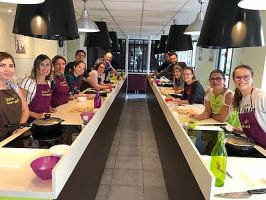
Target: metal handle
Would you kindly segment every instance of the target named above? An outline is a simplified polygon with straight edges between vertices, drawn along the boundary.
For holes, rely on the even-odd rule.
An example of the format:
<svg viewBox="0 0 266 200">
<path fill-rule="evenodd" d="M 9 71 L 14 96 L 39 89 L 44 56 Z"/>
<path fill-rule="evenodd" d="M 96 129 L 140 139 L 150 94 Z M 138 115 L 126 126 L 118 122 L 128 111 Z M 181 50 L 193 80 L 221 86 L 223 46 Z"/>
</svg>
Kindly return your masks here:
<svg viewBox="0 0 266 200">
<path fill-rule="evenodd" d="M 44 115 L 44 120 L 46 120 L 50 119 L 51 115 L 52 114 L 47 113 L 45 114 Z"/>
<path fill-rule="evenodd" d="M 262 194 L 266 193 L 266 188 L 261 188 L 261 189 L 248 190 L 246 191 L 250 194 Z"/>
</svg>

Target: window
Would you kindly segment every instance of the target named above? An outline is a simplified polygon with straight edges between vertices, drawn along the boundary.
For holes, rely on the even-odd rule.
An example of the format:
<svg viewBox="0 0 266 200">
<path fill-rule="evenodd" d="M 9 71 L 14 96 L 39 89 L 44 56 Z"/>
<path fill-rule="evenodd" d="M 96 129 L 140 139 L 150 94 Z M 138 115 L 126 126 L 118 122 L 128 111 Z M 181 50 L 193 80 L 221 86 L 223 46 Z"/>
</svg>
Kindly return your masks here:
<svg viewBox="0 0 266 200">
<path fill-rule="evenodd" d="M 226 88 L 227 86 L 228 88 L 230 77 L 231 69 L 233 53 L 233 49 L 220 49 L 218 53 L 218 56 L 217 69 L 219 69 L 224 72 L 226 80 L 225 81 Z"/>
</svg>

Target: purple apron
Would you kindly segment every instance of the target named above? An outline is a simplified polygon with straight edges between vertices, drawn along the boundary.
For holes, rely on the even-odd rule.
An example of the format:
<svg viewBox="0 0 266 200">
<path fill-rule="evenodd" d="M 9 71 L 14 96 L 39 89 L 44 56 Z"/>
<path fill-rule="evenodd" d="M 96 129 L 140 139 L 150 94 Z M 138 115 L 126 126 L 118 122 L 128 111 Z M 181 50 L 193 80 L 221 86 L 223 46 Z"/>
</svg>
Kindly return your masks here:
<svg viewBox="0 0 266 200">
<path fill-rule="evenodd" d="M 52 95 L 51 106 L 55 108 L 56 107 L 63 104 L 67 103 L 69 99 L 69 87 L 66 80 L 65 76 L 61 75 L 56 75 L 55 78 L 55 88 L 53 88 Z"/>
<path fill-rule="evenodd" d="M 266 148 L 266 134 L 260 126 L 255 116 L 255 108 L 250 111 L 252 112 L 239 114 L 239 117 L 240 121 L 243 131 L 248 137 L 252 139 L 259 145 L 265 148 Z M 253 107 L 252 104 L 252 91 L 251 94 L 250 99 L 251 103 L 251 107 Z M 253 89 L 252 90 L 253 92 Z"/>
<path fill-rule="evenodd" d="M 51 89 L 52 88 L 48 85 L 50 84 L 37 84 L 36 89 L 36 93 L 34 97 L 29 105 L 29 109 L 30 111 L 38 113 L 49 112 L 49 110 L 51 102 L 51 97 L 52 99 L 51 92 L 52 94 Z"/>
</svg>

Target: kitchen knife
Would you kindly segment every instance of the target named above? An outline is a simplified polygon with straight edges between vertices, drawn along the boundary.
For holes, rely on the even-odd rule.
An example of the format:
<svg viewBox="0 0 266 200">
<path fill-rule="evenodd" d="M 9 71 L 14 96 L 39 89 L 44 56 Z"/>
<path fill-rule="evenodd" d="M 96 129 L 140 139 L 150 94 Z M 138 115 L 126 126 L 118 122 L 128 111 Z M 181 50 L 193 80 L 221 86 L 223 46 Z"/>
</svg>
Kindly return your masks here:
<svg viewBox="0 0 266 200">
<path fill-rule="evenodd" d="M 228 124 L 224 123 L 201 123 L 197 124 L 197 126 L 225 126 Z"/>
<path fill-rule="evenodd" d="M 237 199 L 242 198 L 248 198 L 253 194 L 262 194 L 266 193 L 266 188 L 260 188 L 262 189 L 247 190 L 247 191 L 239 192 L 235 192 L 225 193 L 217 194 L 213 195 L 216 197 L 225 198 Z"/>
</svg>

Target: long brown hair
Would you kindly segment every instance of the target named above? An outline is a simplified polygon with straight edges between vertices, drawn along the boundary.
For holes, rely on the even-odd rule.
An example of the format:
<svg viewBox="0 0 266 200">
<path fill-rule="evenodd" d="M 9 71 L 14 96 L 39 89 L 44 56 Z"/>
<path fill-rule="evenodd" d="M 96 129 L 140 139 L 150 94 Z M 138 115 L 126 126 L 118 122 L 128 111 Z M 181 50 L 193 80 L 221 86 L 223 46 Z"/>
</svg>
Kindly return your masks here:
<svg viewBox="0 0 266 200">
<path fill-rule="evenodd" d="M 234 99 L 233 103 L 233 107 L 237 109 L 240 107 L 240 103 L 242 100 L 242 95 L 239 89 L 237 88 L 235 88 Z M 234 70 L 232 74 L 234 79 L 235 77 L 235 71 L 242 68 L 249 70 L 252 78 L 254 77 L 254 71 L 249 65 L 245 65 L 243 64 L 238 66 L 234 69 Z"/>
<path fill-rule="evenodd" d="M 51 60 L 47 55 L 41 54 L 39 55 L 35 58 L 33 66 L 30 77 L 34 79 L 36 79 L 38 74 L 38 72 L 40 68 L 41 63 L 45 60 L 48 59 L 50 62 L 51 67 L 50 72 L 45 78 L 45 80 L 51 80 L 52 78 L 52 64 Z"/>
</svg>

